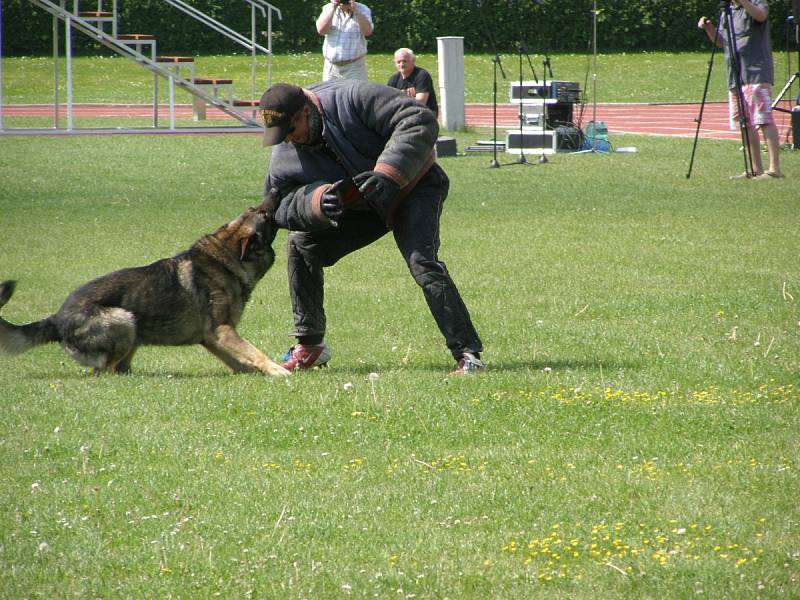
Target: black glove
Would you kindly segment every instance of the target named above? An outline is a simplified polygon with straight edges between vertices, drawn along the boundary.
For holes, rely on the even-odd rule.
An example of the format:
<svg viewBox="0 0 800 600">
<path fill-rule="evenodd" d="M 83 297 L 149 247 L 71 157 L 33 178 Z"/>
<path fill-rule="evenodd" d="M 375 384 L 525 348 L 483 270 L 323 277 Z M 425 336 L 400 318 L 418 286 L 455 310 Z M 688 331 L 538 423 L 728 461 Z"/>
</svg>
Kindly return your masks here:
<svg viewBox="0 0 800 600">
<path fill-rule="evenodd" d="M 333 184 L 322 194 L 321 201 L 321 210 L 329 220 L 334 227 L 338 226 L 337 220 L 340 217 L 344 210 L 337 188 L 337 184 Z"/>
<path fill-rule="evenodd" d="M 390 215 L 391 202 L 395 194 L 399 189 L 399 185 L 393 180 L 386 175 L 375 171 L 365 171 L 353 177 L 353 181 L 358 187 L 362 195 L 369 205 L 388 223 Z"/>
</svg>

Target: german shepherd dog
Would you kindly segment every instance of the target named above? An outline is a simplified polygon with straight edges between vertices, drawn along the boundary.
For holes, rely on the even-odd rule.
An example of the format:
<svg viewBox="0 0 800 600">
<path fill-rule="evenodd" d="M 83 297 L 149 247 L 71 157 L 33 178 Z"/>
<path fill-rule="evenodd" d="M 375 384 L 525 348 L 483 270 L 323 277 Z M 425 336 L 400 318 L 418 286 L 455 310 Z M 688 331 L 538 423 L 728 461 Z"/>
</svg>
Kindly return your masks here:
<svg viewBox="0 0 800 600">
<path fill-rule="evenodd" d="M 271 246 L 277 232 L 271 212 L 275 199 L 270 196 L 258 207 L 248 209 L 234 220 L 202 238 L 187 250 L 171 258 L 163 259 L 146 266 L 119 270 L 93 280 L 73 291 L 56 313 L 42 320 L 24 325 L 14 325 L 0 318 L 0 354 L 15 355 L 41 344 L 56 342 L 79 364 L 93 368 L 95 373 L 125 373 L 129 371 L 134 354 L 140 345 L 183 345 L 200 344 L 235 372 L 256 372 L 276 376 L 290 375 L 287 371 L 237 334 L 236 328 L 248 299 L 255 286 L 273 264 L 275 256 Z M 14 292 L 15 281 L 6 281 L 0 284 L 0 309 L 8 302 Z"/>
</svg>

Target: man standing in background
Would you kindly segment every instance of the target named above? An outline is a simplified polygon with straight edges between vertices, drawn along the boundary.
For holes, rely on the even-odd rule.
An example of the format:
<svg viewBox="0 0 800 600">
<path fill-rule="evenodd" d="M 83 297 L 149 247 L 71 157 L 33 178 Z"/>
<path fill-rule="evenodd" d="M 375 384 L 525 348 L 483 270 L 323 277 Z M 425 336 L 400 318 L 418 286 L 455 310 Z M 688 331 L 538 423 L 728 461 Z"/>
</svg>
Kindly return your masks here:
<svg viewBox="0 0 800 600">
<path fill-rule="evenodd" d="M 365 5 L 354 0 L 331 0 L 322 10 L 316 22 L 316 27 L 319 34 L 325 36 L 323 47 L 324 66 L 323 71 L 323 81 L 340 78 L 368 80 L 365 57 L 367 52 L 367 38 L 373 33 L 373 26 L 370 9 Z"/>
</svg>

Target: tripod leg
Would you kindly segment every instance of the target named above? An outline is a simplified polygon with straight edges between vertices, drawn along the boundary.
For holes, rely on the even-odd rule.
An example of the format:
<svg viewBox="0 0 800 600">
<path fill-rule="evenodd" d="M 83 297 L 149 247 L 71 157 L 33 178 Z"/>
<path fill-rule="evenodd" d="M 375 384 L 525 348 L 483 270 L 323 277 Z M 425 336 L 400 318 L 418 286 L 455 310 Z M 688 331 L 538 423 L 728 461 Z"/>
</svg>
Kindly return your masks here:
<svg viewBox="0 0 800 600">
<path fill-rule="evenodd" d="M 751 129 L 747 122 L 746 107 L 744 99 L 740 56 L 736 41 L 734 24 L 731 4 L 727 2 L 724 12 L 724 20 L 727 37 L 729 61 L 734 74 L 735 84 L 735 90 L 739 123 L 742 136 L 743 153 L 745 172 L 752 176 L 756 174 L 753 164 L 753 153 L 751 143 Z"/>
<path fill-rule="evenodd" d="M 774 110 L 788 90 L 789 90 L 797 79 L 800 78 L 800 70 L 798 72 L 792 75 L 787 82 L 780 92 L 775 98 L 772 103 L 771 108 Z"/>
<path fill-rule="evenodd" d="M 710 82 L 717 45 L 713 42 L 711 56 L 708 65 L 707 75 L 704 88 L 699 114 L 696 119 L 697 125 L 693 144 L 689 166 L 686 176 L 688 180 L 691 176 L 699 135 Z M 716 32 L 719 33 L 719 25 Z"/>
</svg>

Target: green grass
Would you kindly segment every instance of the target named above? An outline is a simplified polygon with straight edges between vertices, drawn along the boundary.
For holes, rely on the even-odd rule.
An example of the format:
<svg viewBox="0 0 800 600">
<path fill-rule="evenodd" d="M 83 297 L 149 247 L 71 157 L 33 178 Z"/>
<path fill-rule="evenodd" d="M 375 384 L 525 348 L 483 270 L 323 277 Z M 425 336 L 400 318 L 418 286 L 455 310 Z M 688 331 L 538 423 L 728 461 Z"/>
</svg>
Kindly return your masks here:
<svg viewBox="0 0 800 600">
<path fill-rule="evenodd" d="M 546 165 L 489 169 L 488 154 L 441 159 L 453 182 L 442 220 L 442 252 L 486 345 L 487 374 L 462 380 L 445 377 L 453 363 L 395 247 L 387 238 L 326 271 L 329 341 L 335 352 L 331 367 L 281 380 L 232 375 L 200 348 L 144 348 L 138 352 L 131 376 L 94 377 L 52 345 L 0 362 L 0 564 L 0 597 L 253 598 L 415 597 L 420 598 L 784 598 L 796 595 L 800 575 L 798 530 L 800 285 L 797 251 L 799 154 L 783 152 L 784 181 L 728 182 L 742 163 L 735 142 L 701 141 L 692 179 L 685 179 L 690 141 L 613 135 L 614 144 L 638 146 L 638 154 L 557 155 Z M 68 292 L 93 276 L 174 254 L 258 200 L 266 157 L 257 135 L 33 138 L 0 138 L 0 278 L 18 279 L 17 293 L 1 314 L 13 323 L 39 319 L 55 310 Z M 288 345 L 291 322 L 283 231 L 276 240 L 277 264 L 256 290 L 239 328 L 244 336 L 276 358 Z M 482 132 L 458 133 L 461 150 Z"/>
<path fill-rule="evenodd" d="M 597 102 L 701 102 L 711 53 L 705 53 L 677 53 L 599 54 L 597 60 Z M 134 62 L 123 57 L 77 57 L 74 61 L 74 102 L 152 103 L 152 77 Z M 4 63 L 5 77 L 4 99 L 6 104 L 52 102 L 53 57 L 23 57 L 6 59 Z M 197 76 L 233 78 L 236 98 L 251 98 L 251 64 L 249 56 L 201 56 L 196 58 Z M 292 55 L 275 55 L 273 62 L 273 81 L 284 81 L 303 85 L 313 83 L 321 77 L 321 57 L 317 52 Z M 490 103 L 492 99 L 493 64 L 491 55 L 465 55 L 465 102 L 470 103 Z M 583 91 L 591 95 L 594 64 L 589 55 L 573 54 L 553 54 L 550 59 L 555 79 L 579 82 Z M 370 78 L 383 84 L 394 71 L 392 56 L 388 54 L 369 54 L 367 59 Z M 498 101 L 507 102 L 509 81 L 519 80 L 519 60 L 517 55 L 500 55 L 508 79 L 504 80 L 498 71 Z M 794 71 L 797 56 L 775 53 L 776 92 Z M 722 57 L 716 55 L 708 100 L 726 100 Z M 437 58 L 435 54 L 419 54 L 417 63 L 429 69 L 438 82 Z M 257 91 L 266 86 L 268 72 L 266 59 L 258 59 Z M 538 77 L 543 77 L 542 55 L 530 57 Z M 62 103 L 65 99 L 65 61 L 62 57 L 60 75 Z M 525 56 L 523 60 L 523 79 L 533 79 Z M 179 91 L 176 101 L 189 102 L 189 96 Z M 161 101 L 166 102 L 166 86 L 161 84 Z"/>
</svg>

